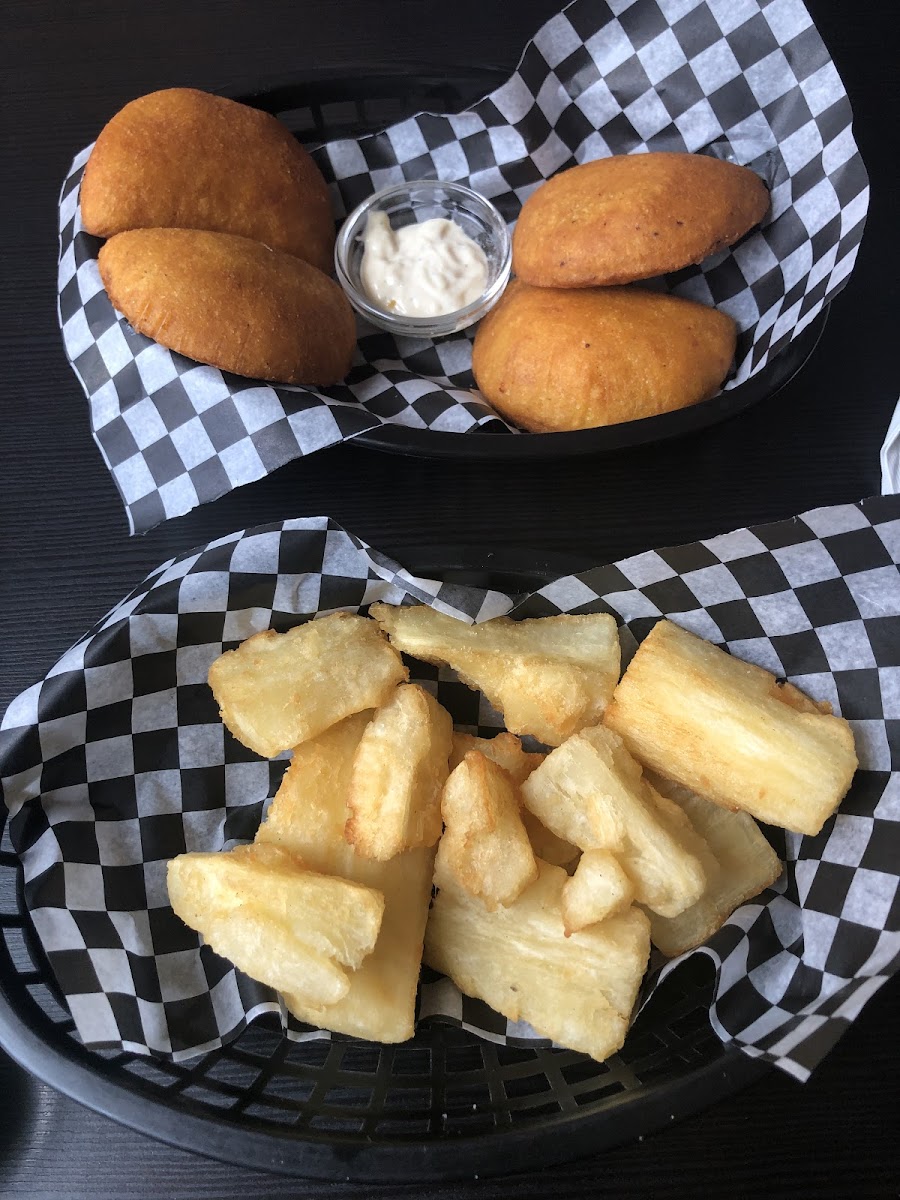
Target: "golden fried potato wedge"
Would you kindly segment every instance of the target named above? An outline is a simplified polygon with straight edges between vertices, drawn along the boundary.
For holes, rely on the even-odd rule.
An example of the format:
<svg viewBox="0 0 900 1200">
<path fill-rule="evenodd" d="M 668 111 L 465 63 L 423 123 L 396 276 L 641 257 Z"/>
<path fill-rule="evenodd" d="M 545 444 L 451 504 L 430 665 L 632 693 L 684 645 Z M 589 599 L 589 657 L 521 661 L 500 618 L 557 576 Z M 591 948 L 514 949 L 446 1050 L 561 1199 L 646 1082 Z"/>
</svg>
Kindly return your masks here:
<svg viewBox="0 0 900 1200">
<path fill-rule="evenodd" d="M 453 747 L 450 758 L 450 770 L 455 769 L 469 750 L 477 750 L 503 768 L 518 787 L 543 760 L 546 754 L 524 751 L 520 738 L 508 732 L 502 732 L 492 738 L 481 738 L 471 735 L 455 732 L 453 736 Z M 569 867 L 580 855 L 579 849 L 558 836 L 548 829 L 527 809 L 522 807 L 520 813 L 535 856 L 554 865 Z"/>
<path fill-rule="evenodd" d="M 376 623 L 354 615 L 338 612 L 279 634 L 270 629 L 250 637 L 235 650 L 224 653 L 211 666 L 208 679 L 227 729 L 243 744 L 262 756 L 272 757 L 312 737 L 351 714 L 380 705 L 387 700 L 396 685 L 408 677 L 399 655 L 382 635 Z"/>
<path fill-rule="evenodd" d="M 299 995 L 309 1004 L 333 1004 L 346 994 L 350 985 L 349 971 L 356 970 L 375 947 L 385 907 L 384 896 L 375 889 L 308 870 L 297 857 L 275 847 L 253 845 L 218 853 L 186 853 L 168 862 L 168 891 L 173 910 L 187 925 L 201 933 L 212 949 L 250 976 L 283 992 Z"/>
<path fill-rule="evenodd" d="M 135 330 L 196 361 L 250 378 L 321 387 L 335 385 L 347 376 L 356 342 L 356 328 L 352 309 L 341 288 L 322 271 L 286 252 L 273 250 L 259 242 L 229 234 L 187 229 L 154 228 L 125 231 L 108 240 L 97 255 L 100 275 L 112 305 L 125 316 Z"/>
<path fill-rule="evenodd" d="M 81 185 L 80 202 L 85 230 L 105 239 L 126 230 L 161 227 L 204 230 L 241 235 L 303 259 L 330 274 L 336 229 L 326 182 L 309 154 L 274 116 L 235 101 L 190 88 L 171 88 L 150 93 L 127 104 L 103 128 L 91 152 Z"/>
<path fill-rule="evenodd" d="M 604 288 L 569 290 L 533 287 L 514 279 L 495 308 L 480 323 L 474 346 L 472 364 L 475 381 L 487 401 L 502 415 L 528 432 L 555 432 L 607 426 L 645 418 L 680 409 L 714 396 L 724 381 L 734 358 L 737 330 L 729 314 L 683 298 L 636 288 Z"/>
<path fill-rule="evenodd" d="M 353 760 L 348 801 L 349 815 L 343 833 L 361 855 L 385 861 L 404 851 L 422 846 L 434 846 L 441 835 L 441 793 L 449 772 L 448 762 L 452 738 L 452 720 L 449 713 L 421 686 L 400 683 L 387 702 L 378 709 L 364 731 Z"/>
<path fill-rule="evenodd" d="M 658 775 L 647 773 L 658 795 L 678 807 L 707 846 L 706 857 L 702 859 L 707 879 L 706 889 L 698 901 L 675 918 L 666 918 L 650 912 L 651 940 L 664 955 L 674 957 L 704 943 L 736 909 L 774 883 L 783 871 L 783 865 L 752 817 L 748 813 L 729 811 Z"/>
<path fill-rule="evenodd" d="M 504 731 L 491 738 L 484 738 L 454 731 L 452 748 L 449 763 L 451 771 L 458 766 L 469 750 L 477 750 L 503 768 L 518 787 L 543 760 L 545 754 L 525 751 L 520 738 L 511 733 Z"/>
<path fill-rule="evenodd" d="M 535 815 L 523 805 L 521 812 L 522 820 L 536 857 L 553 865 L 561 866 L 569 871 L 575 866 L 581 854 L 580 849 L 548 829 Z"/>
<path fill-rule="evenodd" d="M 438 883 L 448 876 L 470 894 L 480 899 L 490 911 L 511 904 L 537 876 L 538 870 L 534 854 L 520 815 L 520 800 L 512 780 L 503 768 L 477 750 L 470 750 L 446 781 L 441 800 L 441 808 L 445 829 L 438 848 L 434 876 Z"/>
<path fill-rule="evenodd" d="M 832 715 L 827 705 L 817 705 L 792 685 L 779 683 L 770 672 L 736 658 L 669 621 L 661 619 L 639 646 L 603 718 L 605 724 L 620 735 L 633 755 L 654 770 L 726 808 L 746 811 L 755 818 L 803 834 L 816 835 L 846 794 L 858 764 L 851 728 L 846 721 Z"/>
<path fill-rule="evenodd" d="M 309 1004 L 301 994 L 285 993 L 285 1003 L 297 1019 L 335 1031 L 385 1043 L 401 1042 L 413 1036 L 416 998 L 424 932 L 432 886 L 434 849 L 425 847 L 405 852 L 384 863 L 362 857 L 344 840 L 352 762 L 372 712 L 363 712 L 350 717 L 298 747 L 268 813 L 257 834 L 257 844 L 277 845 L 299 855 L 310 867 L 375 888 L 384 894 L 384 916 L 375 948 L 350 979 L 349 989 L 342 999 L 328 1006 Z"/>
<path fill-rule="evenodd" d="M 634 885 L 613 854 L 603 850 L 588 850 L 582 854 L 574 873 L 563 886 L 561 901 L 566 936 L 604 920 L 628 908 L 634 900 Z"/>
<path fill-rule="evenodd" d="M 700 261 L 738 240 L 764 217 L 770 203 L 766 184 L 751 169 L 703 154 L 653 152 L 606 157 L 564 170 L 536 189 L 524 204 L 513 237 L 513 270 L 525 282 L 545 288 L 571 288 L 626 283 L 670 272 Z"/>
<path fill-rule="evenodd" d="M 698 900 L 706 884 L 702 865 L 673 824 L 660 819 L 651 789 L 643 778 L 640 765 L 629 755 L 620 738 L 601 726 L 581 731 L 551 753 L 521 786 L 524 804 L 551 830 L 584 850 L 601 849 L 613 853 L 634 884 L 636 899 L 661 915 L 674 916 Z"/>
<path fill-rule="evenodd" d="M 451 880 L 441 886 L 429 915 L 425 944 L 425 963 L 450 977 L 464 993 L 481 999 L 509 1020 L 528 1022 L 537 1032 L 560 1044 L 603 1061 L 623 1045 L 650 950 L 647 915 L 634 908 L 566 938 L 562 914 L 562 890 L 569 878 L 561 868 L 539 862 L 539 877 L 510 906 L 491 911 Z"/>
<path fill-rule="evenodd" d="M 619 676 L 620 652 L 615 620 L 609 614 L 567 615 L 517 621 L 502 617 L 471 626 L 425 606 L 397 607 L 378 603 L 369 609 L 397 648 L 427 662 L 450 665 L 467 685 L 483 692 L 491 704 L 502 711 L 509 731 L 519 734 L 531 734 L 546 744 L 557 745 L 577 730 L 598 721 Z"/>
</svg>

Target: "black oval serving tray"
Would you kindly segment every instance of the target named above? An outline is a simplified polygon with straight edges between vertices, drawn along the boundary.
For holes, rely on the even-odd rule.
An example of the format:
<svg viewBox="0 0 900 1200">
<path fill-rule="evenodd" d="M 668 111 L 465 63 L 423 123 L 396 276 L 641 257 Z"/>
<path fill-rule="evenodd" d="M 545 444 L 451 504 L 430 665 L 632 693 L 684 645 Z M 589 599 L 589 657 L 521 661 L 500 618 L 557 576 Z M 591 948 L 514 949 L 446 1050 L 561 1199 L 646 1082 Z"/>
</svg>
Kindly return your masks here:
<svg viewBox="0 0 900 1200">
<path fill-rule="evenodd" d="M 590 455 L 659 441 L 692 433 L 727 419 L 780 390 L 793 378 L 814 351 L 825 324 L 827 307 L 761 371 L 744 383 L 690 407 L 639 420 L 586 430 L 545 434 L 474 431 L 463 434 L 385 424 L 355 437 L 352 444 L 392 453 L 421 457 L 491 460 L 538 460 Z M 300 139 L 309 144 L 342 137 L 359 137 L 420 111 L 457 112 L 504 82 L 509 72 L 490 66 L 470 66 L 438 70 L 425 64 L 402 64 L 393 71 L 363 78 L 341 78 L 328 68 L 296 79 L 272 80 L 252 90 L 225 86 L 220 93 L 278 116 Z"/>
<path fill-rule="evenodd" d="M 226 1048 L 177 1063 L 116 1051 L 90 1051 L 80 1043 L 23 901 L 21 866 L 5 830 L 6 808 L 0 807 L 0 1046 L 41 1080 L 101 1113 L 170 1144 L 233 1163 L 291 1175 L 358 1181 L 425 1181 L 498 1174 L 544 1166 L 598 1151 L 657 1129 L 710 1104 L 760 1076 L 766 1068 L 737 1051 L 725 1049 L 709 1025 L 713 978 L 710 961 L 695 955 L 662 984 L 638 1018 L 621 1052 L 602 1065 L 570 1050 L 497 1045 L 438 1021 L 420 1027 L 412 1042 L 388 1047 L 345 1037 L 297 1043 L 285 1039 L 273 1017 L 261 1018 Z M 465 547 L 407 549 L 404 564 L 419 574 L 479 586 L 526 592 L 582 565 L 562 556 L 525 561 L 509 548 L 485 570 Z"/>
</svg>

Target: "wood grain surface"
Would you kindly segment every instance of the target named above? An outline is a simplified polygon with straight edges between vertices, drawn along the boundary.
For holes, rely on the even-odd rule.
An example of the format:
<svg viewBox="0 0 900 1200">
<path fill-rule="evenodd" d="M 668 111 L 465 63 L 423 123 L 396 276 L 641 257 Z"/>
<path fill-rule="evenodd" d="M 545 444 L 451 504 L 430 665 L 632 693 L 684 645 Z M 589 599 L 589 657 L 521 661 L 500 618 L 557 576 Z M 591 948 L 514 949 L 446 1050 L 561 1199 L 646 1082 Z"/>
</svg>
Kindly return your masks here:
<svg viewBox="0 0 900 1200">
<path fill-rule="evenodd" d="M 129 538 L 120 501 L 90 434 L 84 396 L 64 357 L 55 311 L 56 199 L 69 162 L 117 108 L 137 94 L 170 85 L 247 88 L 324 63 L 351 73 L 405 61 L 513 66 L 528 37 L 558 6 L 557 0 L 171 0 L 32 1 L 4 7 L 2 128 L 4 155 L 0 234 L 4 275 L 0 303 L 0 711 L 158 562 L 210 538 L 259 522 L 326 513 L 414 569 L 448 542 L 460 545 L 470 566 L 484 566 L 498 548 L 571 569 L 878 492 L 878 451 L 898 393 L 896 330 L 898 261 L 895 207 L 897 56 L 890 5 L 877 0 L 840 5 L 824 0 L 808 4 L 848 88 L 873 189 L 869 223 L 854 278 L 834 305 L 818 353 L 789 387 L 730 422 L 679 441 L 581 460 L 508 465 L 402 459 L 349 445 L 319 453 L 139 538 Z M 880 1197 L 900 1194 L 898 1162 L 898 985 L 896 980 L 879 994 L 805 1087 L 774 1073 L 716 1108 L 600 1156 L 543 1172 L 436 1187 L 355 1187 L 277 1178 L 213 1163 L 151 1141 L 60 1097 L 0 1057 L 0 1195 L 19 1197 L 395 1196 L 638 1197 L 715 1196 Z"/>
</svg>

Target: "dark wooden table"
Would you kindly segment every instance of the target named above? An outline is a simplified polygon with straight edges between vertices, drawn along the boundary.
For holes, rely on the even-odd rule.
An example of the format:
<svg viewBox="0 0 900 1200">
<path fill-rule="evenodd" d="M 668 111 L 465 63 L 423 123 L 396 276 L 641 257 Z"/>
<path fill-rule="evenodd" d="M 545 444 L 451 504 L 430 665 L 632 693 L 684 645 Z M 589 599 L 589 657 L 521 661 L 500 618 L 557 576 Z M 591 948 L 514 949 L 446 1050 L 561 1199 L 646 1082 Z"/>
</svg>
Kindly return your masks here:
<svg viewBox="0 0 900 1200">
<path fill-rule="evenodd" d="M 834 307 L 817 355 L 785 391 L 726 424 L 676 443 L 577 461 L 506 466 L 400 459 L 349 445 L 321 453 L 139 538 L 128 538 L 121 504 L 89 432 L 85 400 L 63 354 L 55 317 L 56 196 L 69 161 L 117 108 L 137 94 L 165 86 L 244 87 L 323 64 L 351 72 L 405 61 L 514 66 L 519 50 L 558 0 L 305 0 L 79 1 L 33 0 L 5 8 L 3 128 L 3 255 L 0 460 L 0 707 L 43 674 L 65 648 L 159 561 L 230 530 L 285 517 L 327 513 L 410 567 L 452 542 L 474 568 L 497 546 L 538 563 L 550 556 L 571 568 L 875 493 L 879 487 L 878 451 L 898 392 L 896 329 L 898 257 L 894 202 L 897 140 L 897 43 L 890 35 L 892 6 L 879 0 L 845 6 L 818 0 L 809 5 L 847 85 L 873 189 L 870 220 L 854 278 Z M 889 1196 L 898 1195 L 898 981 L 882 990 L 807 1086 L 774 1074 L 700 1115 L 596 1158 L 541 1173 L 427 1189 L 436 1196 L 623 1197 L 720 1195 Z M 271 1177 L 212 1163 L 151 1141 L 64 1099 L 0 1057 L 0 1194 L 7 1196 L 393 1196 L 421 1194 L 418 1187 L 355 1188 Z"/>
</svg>

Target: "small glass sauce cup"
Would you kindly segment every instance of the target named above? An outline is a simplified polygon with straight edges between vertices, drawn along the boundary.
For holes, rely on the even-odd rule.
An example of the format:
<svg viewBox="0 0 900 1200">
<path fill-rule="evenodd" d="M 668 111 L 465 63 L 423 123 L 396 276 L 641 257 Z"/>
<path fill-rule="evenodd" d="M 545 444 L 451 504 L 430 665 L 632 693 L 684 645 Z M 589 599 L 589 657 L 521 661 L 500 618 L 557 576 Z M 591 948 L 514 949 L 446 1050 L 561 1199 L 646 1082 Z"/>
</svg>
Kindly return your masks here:
<svg viewBox="0 0 900 1200">
<path fill-rule="evenodd" d="M 379 328 L 407 337 L 437 338 L 462 330 L 482 318 L 494 306 L 506 287 L 511 270 L 511 241 L 506 222 L 493 204 L 475 191 L 458 183 L 433 180 L 406 181 L 387 187 L 367 198 L 348 216 L 339 233 L 335 248 L 335 262 L 337 277 L 355 310 Z M 410 317 L 384 309 L 369 298 L 360 282 L 360 269 L 364 250 L 363 239 L 369 215 L 375 212 L 385 213 L 393 229 L 438 217 L 451 219 L 482 248 L 488 263 L 487 284 L 481 296 L 461 309 L 432 317 Z"/>
</svg>

